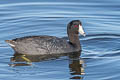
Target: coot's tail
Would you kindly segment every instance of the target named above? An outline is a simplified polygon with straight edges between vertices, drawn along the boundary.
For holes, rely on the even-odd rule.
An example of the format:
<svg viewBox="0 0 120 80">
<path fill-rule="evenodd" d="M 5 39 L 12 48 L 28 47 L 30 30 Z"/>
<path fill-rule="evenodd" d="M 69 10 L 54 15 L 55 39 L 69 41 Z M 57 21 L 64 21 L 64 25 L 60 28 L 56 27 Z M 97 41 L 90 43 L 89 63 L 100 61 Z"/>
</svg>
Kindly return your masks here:
<svg viewBox="0 0 120 80">
<path fill-rule="evenodd" d="M 15 41 L 11 40 L 5 40 L 5 42 L 7 42 L 11 47 L 15 47 Z"/>
</svg>

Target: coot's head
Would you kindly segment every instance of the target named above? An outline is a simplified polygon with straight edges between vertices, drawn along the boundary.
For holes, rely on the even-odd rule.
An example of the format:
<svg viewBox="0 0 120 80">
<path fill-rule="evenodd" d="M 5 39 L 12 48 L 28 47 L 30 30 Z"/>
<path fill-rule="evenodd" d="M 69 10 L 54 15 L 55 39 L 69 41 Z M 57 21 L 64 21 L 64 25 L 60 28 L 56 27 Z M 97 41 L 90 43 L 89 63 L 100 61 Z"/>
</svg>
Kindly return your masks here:
<svg viewBox="0 0 120 80">
<path fill-rule="evenodd" d="M 68 34 L 72 34 L 70 33 L 75 34 L 77 34 L 78 36 L 79 33 L 84 36 L 85 36 L 85 33 L 83 29 L 82 24 L 80 20 L 74 20 L 72 21 L 68 24 L 67 29 Z"/>
</svg>

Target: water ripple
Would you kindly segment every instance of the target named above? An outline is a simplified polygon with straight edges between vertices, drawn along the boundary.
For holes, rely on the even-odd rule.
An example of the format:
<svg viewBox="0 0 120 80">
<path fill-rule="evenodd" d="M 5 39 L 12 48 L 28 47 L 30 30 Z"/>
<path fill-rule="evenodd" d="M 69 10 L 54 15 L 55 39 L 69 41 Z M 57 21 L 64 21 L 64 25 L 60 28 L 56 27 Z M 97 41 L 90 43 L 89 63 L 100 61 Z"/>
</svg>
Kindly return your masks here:
<svg viewBox="0 0 120 80">
<path fill-rule="evenodd" d="M 119 47 L 120 41 L 120 30 L 120 26 L 119 28 L 120 22 L 120 1 L 116 0 L 98 0 L 100 1 L 95 0 L 89 1 L 91 0 L 71 1 L 73 0 L 67 1 L 61 0 L 60 2 L 56 1 L 39 1 L 35 2 L 34 0 L 29 2 L 30 1 L 23 0 L 25 1 L 17 1 L 15 0 L 14 2 L 6 1 L 0 1 L 1 5 L 0 6 L 0 17 L 1 15 L 0 24 L 0 35 L 1 33 L 0 40 L 0 69 L 1 73 L 0 78 L 7 80 L 11 79 L 27 79 L 25 80 L 32 79 L 51 79 L 49 80 L 58 79 L 63 79 L 68 80 L 69 76 L 75 78 L 80 78 L 78 77 L 80 73 L 80 71 L 84 68 L 80 68 L 81 65 L 79 61 L 74 61 L 70 60 L 75 64 L 71 65 L 74 67 L 72 68 L 68 67 L 69 63 L 68 60 L 58 61 L 57 60 L 45 62 L 35 63 L 37 67 L 21 67 L 12 68 L 8 67 L 9 60 L 13 53 L 12 49 L 4 42 L 4 40 L 9 39 L 13 39 L 17 37 L 20 37 L 32 35 L 49 35 L 53 36 L 62 37 L 67 40 L 68 40 L 66 29 L 66 24 L 72 20 L 79 19 L 83 24 L 83 26 L 87 35 L 88 36 L 84 37 L 80 36 L 80 38 L 82 49 L 82 55 L 81 57 L 85 60 L 86 66 L 87 64 L 85 71 L 86 75 L 85 76 L 86 80 L 99 80 L 97 79 L 104 80 L 106 79 L 111 80 L 119 80 L 119 76 L 118 73 L 120 73 L 119 70 L 120 64 L 119 66 L 120 51 Z M 77 75 L 73 75 L 70 73 L 74 73 L 75 71 Z M 70 69 L 71 72 L 69 72 L 69 68 Z M 25 70 L 25 72 L 22 71 Z M 26 77 L 29 76 L 29 78 Z"/>
</svg>

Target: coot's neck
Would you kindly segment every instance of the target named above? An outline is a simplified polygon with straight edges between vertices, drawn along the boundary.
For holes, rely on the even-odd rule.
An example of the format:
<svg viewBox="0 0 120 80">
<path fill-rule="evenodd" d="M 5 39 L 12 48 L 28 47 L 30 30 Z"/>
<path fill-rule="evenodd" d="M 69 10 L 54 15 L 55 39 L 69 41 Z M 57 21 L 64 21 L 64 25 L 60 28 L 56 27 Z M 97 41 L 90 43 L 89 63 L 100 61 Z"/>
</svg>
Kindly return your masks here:
<svg viewBox="0 0 120 80">
<path fill-rule="evenodd" d="M 81 48 L 80 45 L 79 35 L 75 33 L 72 33 L 72 31 L 68 31 L 68 35 L 69 41 L 72 45 L 79 49 Z"/>
</svg>

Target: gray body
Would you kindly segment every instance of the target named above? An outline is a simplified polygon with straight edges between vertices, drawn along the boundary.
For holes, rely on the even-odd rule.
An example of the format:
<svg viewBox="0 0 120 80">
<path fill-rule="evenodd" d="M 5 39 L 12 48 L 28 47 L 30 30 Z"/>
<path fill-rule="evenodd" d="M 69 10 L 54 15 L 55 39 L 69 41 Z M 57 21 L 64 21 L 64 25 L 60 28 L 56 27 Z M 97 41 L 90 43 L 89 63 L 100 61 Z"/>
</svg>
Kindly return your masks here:
<svg viewBox="0 0 120 80">
<path fill-rule="evenodd" d="M 24 54 L 29 55 L 37 55 L 50 54 L 54 54 L 67 53 L 79 51 L 80 49 L 73 47 L 74 46 L 67 41 L 61 38 L 59 38 L 52 36 L 26 36 L 28 37 L 24 37 L 11 40 L 9 40 L 5 41 L 9 43 L 16 53 Z"/>
</svg>

